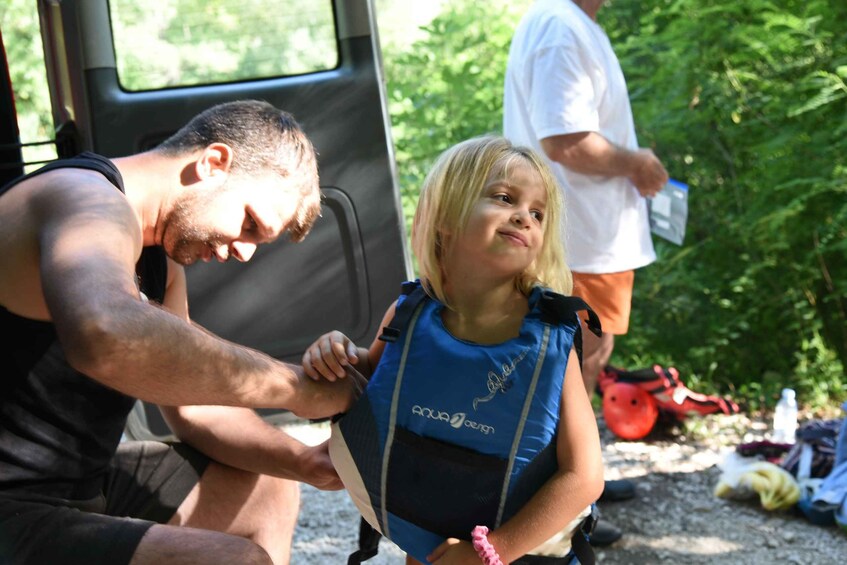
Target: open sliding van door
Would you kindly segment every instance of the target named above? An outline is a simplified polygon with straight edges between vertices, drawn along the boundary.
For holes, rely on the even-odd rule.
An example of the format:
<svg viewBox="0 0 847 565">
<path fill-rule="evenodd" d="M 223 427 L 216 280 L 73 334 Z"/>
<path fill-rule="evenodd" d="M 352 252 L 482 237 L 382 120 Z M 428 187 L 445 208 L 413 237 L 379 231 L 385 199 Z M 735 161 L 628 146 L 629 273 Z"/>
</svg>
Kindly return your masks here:
<svg viewBox="0 0 847 565">
<path fill-rule="evenodd" d="M 322 216 L 304 242 L 295 245 L 282 241 L 260 247 L 251 262 L 244 264 L 198 264 L 187 268 L 191 314 L 195 321 L 224 338 L 259 349 L 277 358 L 297 363 L 304 348 L 325 331 L 338 328 L 360 344 L 372 341 L 387 306 L 396 298 L 400 282 L 412 274 L 394 171 L 393 155 L 372 0 L 241 0 L 237 2 L 206 0 L 38 0 L 55 124 L 64 141 L 59 147 L 60 157 L 88 149 L 112 158 L 152 148 L 205 108 L 224 101 L 252 98 L 265 100 L 293 114 L 317 148 L 324 201 Z M 153 407 L 144 407 L 153 435 L 169 433 Z M 284 412 L 261 411 L 269 419 Z"/>
</svg>

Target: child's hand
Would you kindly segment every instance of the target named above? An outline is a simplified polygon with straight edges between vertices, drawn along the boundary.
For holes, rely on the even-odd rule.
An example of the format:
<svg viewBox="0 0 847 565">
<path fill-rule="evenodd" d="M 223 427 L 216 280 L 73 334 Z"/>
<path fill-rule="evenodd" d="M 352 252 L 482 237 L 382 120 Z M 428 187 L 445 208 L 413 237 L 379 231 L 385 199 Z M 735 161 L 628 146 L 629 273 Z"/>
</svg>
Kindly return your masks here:
<svg viewBox="0 0 847 565">
<path fill-rule="evenodd" d="M 345 377 L 347 373 L 346 367 L 353 365 L 359 362 L 358 348 L 349 338 L 339 331 L 332 331 L 318 338 L 305 352 L 302 359 L 302 366 L 305 372 L 310 378 L 317 380 L 322 377 L 330 381 Z"/>
<path fill-rule="evenodd" d="M 477 565 L 482 561 L 470 542 L 464 541 L 454 538 L 449 538 L 435 549 L 426 559 L 434 565 Z"/>
</svg>

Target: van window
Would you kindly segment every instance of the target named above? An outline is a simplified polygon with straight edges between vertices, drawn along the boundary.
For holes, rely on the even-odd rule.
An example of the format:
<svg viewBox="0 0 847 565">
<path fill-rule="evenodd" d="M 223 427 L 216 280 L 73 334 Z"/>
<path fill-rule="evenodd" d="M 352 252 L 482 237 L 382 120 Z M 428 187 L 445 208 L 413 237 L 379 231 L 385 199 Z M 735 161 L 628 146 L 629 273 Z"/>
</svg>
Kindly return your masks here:
<svg viewBox="0 0 847 565">
<path fill-rule="evenodd" d="M 310 73 L 335 68 L 339 63 L 339 59 L 332 4 L 332 0 L 242 0 L 236 3 L 229 0 L 158 0 L 154 3 L 135 0 L 109 0 L 119 81 L 122 88 L 131 91 L 153 90 L 162 88 L 223 83 Z"/>
</svg>

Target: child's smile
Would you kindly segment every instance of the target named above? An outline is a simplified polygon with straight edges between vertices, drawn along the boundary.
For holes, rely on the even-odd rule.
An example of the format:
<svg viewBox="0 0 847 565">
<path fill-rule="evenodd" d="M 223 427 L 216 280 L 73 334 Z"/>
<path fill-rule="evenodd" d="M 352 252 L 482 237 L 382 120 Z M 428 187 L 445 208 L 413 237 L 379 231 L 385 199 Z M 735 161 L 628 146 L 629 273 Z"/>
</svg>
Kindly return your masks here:
<svg viewBox="0 0 847 565">
<path fill-rule="evenodd" d="M 544 231 L 543 224 L 547 200 L 546 190 L 539 174 L 524 162 L 517 161 L 510 164 L 504 175 L 502 169 L 495 172 L 487 182 L 479 198 L 473 205 L 466 225 L 456 240 L 453 248 L 454 258 L 467 268 L 492 270 L 491 274 L 501 274 L 513 276 L 522 272 L 531 265 L 542 248 Z"/>
</svg>

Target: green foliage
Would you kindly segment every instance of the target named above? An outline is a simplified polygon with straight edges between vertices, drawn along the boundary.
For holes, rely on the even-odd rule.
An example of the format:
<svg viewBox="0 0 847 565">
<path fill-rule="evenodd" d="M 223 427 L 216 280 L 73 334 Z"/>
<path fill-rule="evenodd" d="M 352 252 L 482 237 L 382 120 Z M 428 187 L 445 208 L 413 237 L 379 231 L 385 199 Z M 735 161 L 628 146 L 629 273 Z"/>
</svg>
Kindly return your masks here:
<svg viewBox="0 0 847 565">
<path fill-rule="evenodd" d="M 684 247 L 657 242 L 660 261 L 638 273 L 632 327 L 638 329 L 621 341 L 618 354 L 625 359 L 647 354 L 673 360 L 685 373 L 731 391 L 754 407 L 773 404 L 782 386 L 796 386 L 801 399 L 818 405 L 844 397 L 847 360 L 847 170 L 843 156 L 847 153 L 847 97 L 844 40 L 847 6 L 841 0 L 732 2 L 725 0 L 664 0 L 648 8 L 642 3 L 616 3 L 600 13 L 603 25 L 609 30 L 628 80 L 641 143 L 652 145 L 672 175 L 690 184 L 689 229 Z"/>
<path fill-rule="evenodd" d="M 426 35 L 401 52 L 386 49 L 384 56 L 391 118 L 404 213 L 409 225 L 414 212 L 421 183 L 434 160 L 443 150 L 460 141 L 474 136 L 502 130 L 503 75 L 516 13 L 515 3 L 495 2 L 482 3 L 465 0 L 452 0 L 445 4 L 440 15 L 423 28 Z"/>
<path fill-rule="evenodd" d="M 35 3 L 30 0 L 7 0 L 0 8 L 0 27 L 9 65 L 10 78 L 14 87 L 15 102 L 18 115 L 18 124 L 23 144 L 54 139 L 54 134 L 41 38 L 39 32 L 39 22 Z M 30 162 L 46 159 L 55 158 L 56 153 L 52 146 L 24 147 L 23 154 L 24 160 Z"/>
</svg>

